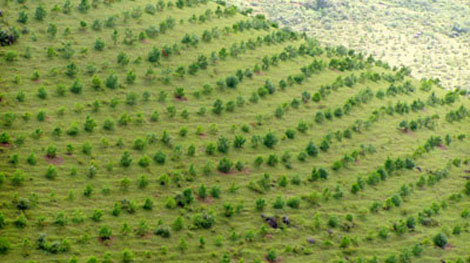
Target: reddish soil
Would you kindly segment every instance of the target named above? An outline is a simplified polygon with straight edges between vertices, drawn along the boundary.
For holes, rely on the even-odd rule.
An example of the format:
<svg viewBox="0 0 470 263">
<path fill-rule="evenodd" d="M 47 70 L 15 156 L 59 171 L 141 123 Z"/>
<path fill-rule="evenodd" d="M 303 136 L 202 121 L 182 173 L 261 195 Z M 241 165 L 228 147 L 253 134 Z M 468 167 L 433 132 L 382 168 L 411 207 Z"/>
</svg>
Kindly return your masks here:
<svg viewBox="0 0 470 263">
<path fill-rule="evenodd" d="M 441 144 L 437 146 L 439 147 L 437 148 L 439 148 L 443 150 L 448 150 L 448 149 L 445 145 Z"/>
<path fill-rule="evenodd" d="M 265 235 L 265 238 L 268 239 L 272 239 L 273 237 L 274 236 L 270 233 L 269 233 Z"/>
<path fill-rule="evenodd" d="M 11 144 L 9 143 L 0 143 L 0 146 L 10 149 L 8 148 L 11 148 Z"/>
<path fill-rule="evenodd" d="M 212 204 L 214 201 L 213 197 L 209 196 L 208 195 L 205 199 L 201 198 L 198 194 L 197 197 L 196 197 L 199 202 L 202 202 L 208 204 Z"/>
<path fill-rule="evenodd" d="M 231 171 L 227 173 L 223 172 L 221 172 L 219 171 L 220 174 L 227 175 L 233 175 L 237 173 L 237 170 L 236 169 L 232 169 Z"/>
<path fill-rule="evenodd" d="M 54 157 L 56 158 L 51 158 L 46 155 L 45 157 L 44 157 L 46 161 L 50 163 L 55 165 L 59 165 L 63 164 L 64 160 L 64 158 L 59 156 Z"/>
<path fill-rule="evenodd" d="M 185 97 L 175 97 L 176 100 L 181 101 L 187 101 L 189 100 Z"/>
</svg>

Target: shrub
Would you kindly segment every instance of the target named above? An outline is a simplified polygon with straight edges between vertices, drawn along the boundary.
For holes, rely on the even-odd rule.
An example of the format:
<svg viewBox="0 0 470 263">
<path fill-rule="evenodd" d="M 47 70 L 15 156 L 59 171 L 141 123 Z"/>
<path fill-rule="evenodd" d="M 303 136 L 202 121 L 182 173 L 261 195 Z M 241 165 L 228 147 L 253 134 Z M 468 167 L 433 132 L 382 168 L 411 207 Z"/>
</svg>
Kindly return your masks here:
<svg viewBox="0 0 470 263">
<path fill-rule="evenodd" d="M 147 198 L 144 203 L 142 207 L 144 208 L 142 209 L 148 210 L 152 210 L 153 208 L 153 201 L 149 198 Z"/>
<path fill-rule="evenodd" d="M 446 235 L 442 233 L 438 233 L 438 234 L 434 236 L 433 241 L 435 245 L 441 248 L 443 248 L 447 245 L 448 241 L 447 237 Z"/>
<path fill-rule="evenodd" d="M 273 208 L 276 209 L 283 209 L 283 208 L 285 204 L 285 202 L 282 196 L 278 196 L 275 200 L 273 204 Z"/>
<path fill-rule="evenodd" d="M 165 163 L 166 159 L 166 154 L 160 150 L 161 151 L 156 152 L 156 153 L 153 158 L 154 160 L 157 164 L 161 164 L 161 165 Z"/>
<path fill-rule="evenodd" d="M 215 222 L 215 219 L 213 215 L 211 214 L 201 213 L 197 213 L 199 214 L 194 215 L 192 221 L 193 219 L 193 223 L 196 228 L 209 229 L 212 227 Z"/>
<path fill-rule="evenodd" d="M 57 154 L 57 149 L 55 145 L 49 145 L 46 149 L 46 156 L 50 158 L 55 158 Z"/>
<path fill-rule="evenodd" d="M 127 151 L 125 151 L 122 155 L 120 160 L 120 164 L 124 167 L 129 167 L 131 165 L 132 161 L 132 159 L 129 152 Z"/>
<path fill-rule="evenodd" d="M 219 198 L 220 196 L 221 190 L 219 186 L 213 186 L 210 191 L 211 196 L 214 198 Z"/>
<path fill-rule="evenodd" d="M 287 205 L 290 207 L 295 209 L 299 208 L 300 204 L 300 198 L 298 197 L 293 197 L 289 199 L 288 198 Z"/>
<path fill-rule="evenodd" d="M 118 77 L 113 73 L 106 78 L 105 84 L 107 88 L 111 89 L 115 89 L 117 88 L 119 84 L 118 83 Z"/>
<path fill-rule="evenodd" d="M 306 148 L 306 150 L 307 154 L 313 157 L 317 156 L 318 154 L 318 150 L 314 143 L 312 142 L 314 141 L 310 141 Z"/>
<path fill-rule="evenodd" d="M 97 209 L 95 210 L 94 210 L 90 218 L 94 221 L 97 222 L 101 221 L 102 215 L 103 217 L 103 212 L 101 210 Z"/>
<path fill-rule="evenodd" d="M 261 198 L 259 199 L 257 199 L 256 202 L 256 209 L 259 211 L 265 210 L 263 209 L 265 208 L 267 204 L 265 200 Z"/>
<path fill-rule="evenodd" d="M 0 237 L 0 254 L 4 254 L 3 255 L 7 254 L 11 247 L 11 246 L 8 240 L 4 237 Z"/>
<path fill-rule="evenodd" d="M 83 89 L 83 85 L 77 78 L 72 84 L 70 88 L 70 91 L 75 94 L 81 94 L 81 93 Z"/>
<path fill-rule="evenodd" d="M 26 24 L 28 20 L 28 14 L 24 11 L 20 11 L 18 15 L 18 17 L 17 21 L 20 23 Z"/>
<path fill-rule="evenodd" d="M 170 228 L 166 226 L 162 225 L 160 225 L 155 229 L 154 234 L 160 236 L 164 238 L 169 238 L 171 234 L 170 232 Z"/>
<path fill-rule="evenodd" d="M 11 179 L 11 184 L 14 186 L 21 186 L 24 181 L 25 180 L 24 175 L 22 170 L 16 170 L 13 174 L 13 175 Z"/>
<path fill-rule="evenodd" d="M 37 96 L 41 99 L 46 99 L 48 95 L 48 94 L 44 86 L 42 86 L 38 88 Z"/>
<path fill-rule="evenodd" d="M 102 51 L 105 47 L 106 43 L 101 38 L 97 38 L 99 39 L 96 39 L 94 47 L 94 49 L 98 51 Z"/>
<path fill-rule="evenodd" d="M 22 213 L 13 221 L 14 225 L 18 228 L 24 228 L 26 227 L 28 223 L 27 219 L 23 213 Z"/>
<path fill-rule="evenodd" d="M 153 47 L 153 48 L 148 54 L 148 61 L 154 63 L 159 63 L 160 58 L 161 54 L 161 52 L 159 48 Z"/>
<path fill-rule="evenodd" d="M 57 176 L 57 171 L 55 166 L 51 165 L 49 165 L 46 171 L 45 177 L 50 180 L 54 180 Z"/>
<path fill-rule="evenodd" d="M 224 211 L 224 215 L 227 217 L 231 217 L 234 213 L 234 208 L 232 204 L 230 203 L 226 203 L 223 205 Z"/>
<path fill-rule="evenodd" d="M 134 253 L 128 249 L 124 249 L 122 252 L 122 263 L 130 263 L 134 262 L 134 257 L 135 259 Z"/>
<path fill-rule="evenodd" d="M 89 183 L 85 188 L 83 192 L 83 195 L 87 197 L 90 197 L 93 191 L 93 188 Z"/>
<path fill-rule="evenodd" d="M 225 82 L 226 82 L 227 87 L 235 89 L 237 86 L 239 82 L 239 79 L 235 76 L 231 76 L 227 77 Z"/>
<path fill-rule="evenodd" d="M 228 153 L 229 149 L 229 140 L 224 137 L 220 137 L 217 142 L 217 150 L 222 153 Z"/>
<path fill-rule="evenodd" d="M 229 173 L 231 170 L 233 166 L 233 162 L 230 160 L 224 157 L 219 162 L 217 169 L 221 172 L 225 173 Z"/>
<path fill-rule="evenodd" d="M 149 166 L 150 164 L 150 158 L 147 156 L 145 155 L 143 156 L 139 159 L 138 164 L 139 166 L 144 168 Z"/>
<path fill-rule="evenodd" d="M 269 132 L 264 136 L 263 141 L 264 145 L 269 148 L 272 148 L 277 144 L 278 140 L 275 134 L 271 132 Z"/>
<path fill-rule="evenodd" d="M 37 7 L 35 11 L 35 19 L 39 21 L 43 21 L 43 20 L 47 14 L 47 13 L 44 7 L 40 5 L 40 6 Z"/>
</svg>

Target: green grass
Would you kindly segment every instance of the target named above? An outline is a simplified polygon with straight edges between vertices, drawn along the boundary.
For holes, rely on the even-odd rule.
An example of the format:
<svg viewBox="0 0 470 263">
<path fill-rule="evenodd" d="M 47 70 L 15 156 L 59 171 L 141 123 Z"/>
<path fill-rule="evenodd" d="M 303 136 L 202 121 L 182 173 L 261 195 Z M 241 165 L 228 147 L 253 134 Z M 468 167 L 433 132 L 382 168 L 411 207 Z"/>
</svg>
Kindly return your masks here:
<svg viewBox="0 0 470 263">
<path fill-rule="evenodd" d="M 128 251 L 133 254 L 133 262 L 265 262 L 275 257 L 278 262 L 350 262 L 385 262 L 431 262 L 443 259 L 453 262 L 467 257 L 468 219 L 460 216 L 470 202 L 464 192 L 470 142 L 462 134 L 469 136 L 468 112 L 463 112 L 461 120 L 449 120 L 446 115 L 462 106 L 468 109 L 468 100 L 457 91 L 447 91 L 435 81 L 418 81 L 408 76 L 405 69 L 390 69 L 384 63 L 353 52 L 345 55 L 342 48 L 322 47 L 314 40 L 292 32 L 282 31 L 262 18 L 248 17 L 212 2 L 195 4 L 180 9 L 174 6 L 152 15 L 144 12 L 139 18 L 125 18 L 125 12 L 157 2 L 124 0 L 106 4 L 101 2 L 86 13 L 79 12 L 75 0 L 70 14 L 52 10 L 55 4 L 62 8 L 63 1 L 30 1 L 23 4 L 12 1 L 1 1 L 4 27 L 13 26 L 22 33 L 16 44 L 0 48 L 1 134 L 11 136 L 10 140 L 0 146 L 0 168 L 4 179 L 0 186 L 0 213 L 6 218 L 0 236 L 11 245 L 0 257 L 2 262 L 93 262 L 93 257 L 102 260 L 107 252 L 114 262 L 124 262 Z M 365 182 L 363 188 L 355 194 L 350 191 L 360 176 L 365 181 L 389 158 L 411 159 L 418 167 L 390 172 L 388 178 L 371 185 Z M 253 74 L 252 78 L 245 76 L 235 89 L 217 86 L 239 70 L 263 66 L 263 58 L 279 55 L 287 50 L 297 50 L 295 54 Z M 157 26 L 171 15 L 176 25 L 164 34 L 128 45 L 122 42 L 127 28 L 137 36 L 151 25 Z M 185 34 L 202 36 L 203 32 L 218 26 L 220 37 L 193 47 L 180 43 Z M 432 129 L 424 127 L 406 133 L 399 129 L 399 123 L 439 115 Z M 181 78 L 173 74 L 179 65 L 187 69 L 201 54 L 208 58 L 207 68 Z M 158 50 L 176 44 L 179 52 L 152 64 L 148 60 L 148 54 L 155 46 Z M 183 207 L 168 208 L 167 203 L 187 189 L 192 189 L 194 201 Z M 418 100 L 424 103 L 424 108 L 401 113 L 387 114 L 387 106 L 405 102 L 409 106 Z M 254 49 L 247 48 L 238 55 L 221 59 L 219 51 L 255 41 L 259 36 L 259 41 Z M 345 103 L 351 107 L 349 112 L 321 123 L 315 121 L 316 113 L 344 109 Z M 383 207 L 405 184 L 411 192 L 403 196 L 401 205 L 387 210 Z M 416 228 L 398 235 L 392 226 L 412 216 L 416 219 Z M 449 175 L 431 185 L 418 186 L 420 176 L 426 178 L 439 170 L 446 170 Z M 114 27 L 95 31 L 90 27 L 95 19 L 103 21 L 113 15 L 117 16 Z M 207 229 L 198 228 L 194 218 L 202 214 L 213 216 L 214 224 Z M 333 171 L 333 163 L 356 151 L 356 159 L 337 171 Z M 269 81 L 274 84 L 276 91 L 256 100 L 251 99 Z M 115 204 L 135 203 L 135 211 L 129 213 L 123 208 L 119 216 L 111 215 Z M 442 144 L 420 154 L 421 150 L 431 136 L 441 136 Z M 232 26 L 240 21 L 262 24 L 264 28 L 239 30 Z M 450 242 L 444 249 L 435 247 L 433 237 L 443 232 Z M 234 165 L 227 174 L 217 170 L 219 161 L 227 157 Z M 434 204 L 441 206 L 439 213 L 419 219 L 418 214 Z M 63 58 L 60 50 L 62 43 L 70 43 L 75 52 L 70 59 Z M 193 13 L 198 17 L 212 9 L 212 18 L 205 22 L 189 23 Z M 313 168 L 328 170 L 328 179 L 311 180 Z M 48 14 L 42 22 L 33 19 L 37 5 L 43 5 Z M 312 141 L 318 149 L 318 154 L 298 160 Z M 119 84 L 116 89 L 106 88 L 105 81 L 112 73 L 117 76 Z M 277 142 L 271 149 L 265 146 L 262 140 L 269 132 L 275 135 Z M 216 150 L 220 137 L 229 140 L 229 150 L 225 153 Z M 352 68 L 341 71 L 330 61 L 352 62 Z M 130 57 L 129 65 L 119 65 L 116 58 L 121 51 Z M 171 229 L 169 238 L 153 234 L 162 225 Z M 275 216 L 279 228 L 271 228 L 261 216 Z M 17 23 L 18 13 L 23 10 L 30 15 L 27 24 Z M 66 67 L 74 62 L 79 71 L 72 77 L 66 76 Z M 75 94 L 69 90 L 75 80 L 83 84 L 81 94 Z M 247 140 L 240 149 L 233 147 L 234 136 L 242 136 Z M 121 158 L 127 150 L 132 160 L 130 167 L 122 167 Z M 111 230 L 110 240 L 100 240 L 99 235 L 103 226 Z M 92 89 L 92 79 L 95 75 L 103 81 L 102 90 Z M 214 102 L 219 99 L 225 107 L 220 114 L 213 113 Z M 91 131 L 86 131 L 84 125 L 88 115 L 97 125 Z M 164 152 L 167 160 L 161 165 L 153 160 L 157 152 Z M 419 256 L 413 256 L 410 248 L 421 243 L 424 252 Z M 57 25 L 58 33 L 52 38 L 46 31 L 50 23 Z M 263 38 L 273 33 L 284 36 L 271 44 Z M 93 48 L 98 37 L 107 44 L 101 52 Z M 133 70 L 137 76 L 134 83 L 126 83 L 128 70 Z M 79 131 L 77 136 L 68 135 L 67 131 L 75 122 Z M 200 185 L 206 185 L 208 198 L 198 197 Z M 281 88 L 280 82 L 300 77 L 305 78 Z M 19 185 L 13 184 L 17 173 L 24 173 L 24 181 Z M 27 220 L 25 228 L 18 227 L 17 218 L 24 215 Z M 56 158 L 46 158 L 51 145 L 57 149 Z M 265 199 L 266 205 L 262 211 L 256 209 L 257 199 Z M 184 99 L 177 99 L 174 95 L 177 88 L 184 88 Z M 351 132 L 351 138 L 336 139 L 335 133 Z M 114 121 L 114 129 L 108 131 L 102 127 L 107 120 Z M 150 161 L 148 167 L 140 167 L 139 160 L 146 155 Z M 46 178 L 48 167 L 56 167 L 54 179 Z M 131 117 L 128 124 L 120 125 L 119 120 L 124 113 Z M 47 99 L 41 99 L 36 95 L 42 86 L 47 92 Z M 147 198 L 154 202 L 151 211 L 142 208 Z M 90 219 L 97 209 L 104 213 L 99 221 Z M 214 155 L 206 154 L 207 145 L 213 143 L 216 147 Z M 64 97 L 55 93 L 60 84 L 67 88 Z M 155 80 L 144 78 L 148 69 L 154 69 Z M 390 231 L 386 240 L 378 236 L 381 228 Z M 36 165 L 28 164 L 28 157 L 33 152 L 37 159 Z M 51 46 L 58 55 L 49 59 L 46 51 Z M 322 93 L 318 102 L 302 97 Z M 142 174 L 149 181 L 145 187 L 138 187 Z M 285 203 L 281 210 L 273 207 L 280 197 Z M 432 93 L 442 100 L 433 104 L 428 101 Z M 139 138 L 146 145 L 140 150 L 134 147 Z M 326 152 L 319 148 L 324 140 L 330 141 Z M 213 187 L 221 189 L 219 198 L 211 195 Z M 291 140 L 284 133 L 290 128 L 296 132 Z M 374 202 L 381 202 L 377 213 L 370 210 Z M 111 36 L 115 29 L 120 39 L 115 45 Z M 343 83 L 352 76 L 357 79 L 349 87 Z M 213 88 L 209 95 L 202 91 L 207 83 Z M 92 145 L 91 153 L 83 153 L 83 145 Z M 391 95 L 391 85 L 404 91 Z M 306 123 L 306 132 L 298 131 L 299 123 Z M 268 158 L 279 160 L 273 167 L 267 164 Z M 462 226 L 461 234 L 453 234 L 454 226 Z M 97 68 L 92 75 L 86 71 L 90 64 Z M 89 24 L 86 30 L 80 29 L 80 20 Z M 172 137 L 169 143 L 163 143 L 164 133 Z M 43 110 L 47 115 L 41 122 L 37 116 Z M 183 222 L 181 230 L 173 224 L 177 219 Z M 37 242 L 42 233 L 46 235 L 46 243 Z M 337 226 L 328 223 L 333 216 L 337 218 Z M 229 102 L 234 104 L 233 112 L 226 111 Z M 38 80 L 32 80 L 35 70 L 41 75 Z M 435 226 L 424 226 L 423 221 L 433 221 Z M 83 193 L 89 186 L 93 190 L 87 197 Z M 290 224 L 282 223 L 282 216 L 288 216 Z M 136 97 L 135 103 L 127 103 L 133 93 Z M 40 137 L 33 136 L 37 128 L 43 132 Z M 264 160 L 259 167 L 254 160 L 260 157 Z M 191 146 L 195 151 L 194 157 L 187 154 Z M 311 73 L 301 73 L 309 64 Z M 9 126 L 8 116 L 17 116 Z M 221 8 L 223 14 L 217 17 L 216 8 Z M 279 107 L 285 113 L 276 118 Z M 449 145 L 444 141 L 447 135 L 452 139 Z M 63 239 L 71 245 L 64 250 Z M 23 55 L 29 47 L 31 57 Z M 211 61 L 213 51 L 219 59 Z M 52 133 L 59 127 L 62 135 Z M 69 144 L 73 146 L 73 153 L 68 153 Z M 17 98 L 21 90 L 25 100 Z M 377 94 L 381 92 L 387 93 L 382 99 Z M 238 161 L 242 166 L 238 171 L 235 166 Z M 177 113 L 171 117 L 172 105 Z M 113 99 L 120 102 L 112 108 Z M 371 97 L 362 96 L 367 90 Z M 63 35 L 67 27 L 71 33 Z M 125 224 L 130 231 L 122 231 Z M 201 247 L 201 236 L 206 244 Z"/>
</svg>

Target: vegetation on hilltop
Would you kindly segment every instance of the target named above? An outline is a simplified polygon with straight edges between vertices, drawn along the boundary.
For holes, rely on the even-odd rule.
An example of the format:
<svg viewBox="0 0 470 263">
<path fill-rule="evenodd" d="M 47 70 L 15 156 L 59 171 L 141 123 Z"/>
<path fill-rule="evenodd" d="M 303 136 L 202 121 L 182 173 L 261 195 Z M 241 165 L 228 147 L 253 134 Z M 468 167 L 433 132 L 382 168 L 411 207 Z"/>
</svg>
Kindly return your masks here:
<svg viewBox="0 0 470 263">
<path fill-rule="evenodd" d="M 393 0 L 378 1 L 380 0 L 362 1 L 338 0 L 260 0 L 254 1 L 230 0 L 226 2 L 244 9 L 252 9 L 254 13 L 266 14 L 270 19 L 315 37 L 328 45 L 344 45 L 362 52 L 371 54 L 396 66 L 407 65 L 413 70 L 413 76 L 420 78 L 432 76 L 441 80 L 444 86 L 451 88 L 458 87 L 468 89 L 470 82 L 469 76 L 470 70 L 467 62 L 469 58 L 468 44 L 470 40 L 470 20 L 468 15 L 470 8 L 468 1 L 453 0 L 447 1 L 421 0 L 423 1 Z"/>
</svg>

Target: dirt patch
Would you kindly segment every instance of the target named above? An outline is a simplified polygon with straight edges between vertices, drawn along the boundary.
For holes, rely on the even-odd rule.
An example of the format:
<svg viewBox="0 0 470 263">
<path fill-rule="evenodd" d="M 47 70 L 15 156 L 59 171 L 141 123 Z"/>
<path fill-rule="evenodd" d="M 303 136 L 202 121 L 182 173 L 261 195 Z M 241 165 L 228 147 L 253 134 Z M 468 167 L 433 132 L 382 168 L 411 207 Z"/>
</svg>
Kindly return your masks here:
<svg viewBox="0 0 470 263">
<path fill-rule="evenodd" d="M 273 237 L 274 236 L 270 233 L 269 233 L 265 235 L 264 238 L 268 239 L 272 239 Z"/>
<path fill-rule="evenodd" d="M 188 98 L 184 97 L 175 97 L 176 100 L 181 101 L 188 101 Z"/>
<path fill-rule="evenodd" d="M 201 198 L 198 194 L 197 197 L 196 197 L 199 202 L 208 204 L 212 204 L 214 201 L 213 197 L 209 196 L 205 197 L 207 198 L 202 199 L 204 198 Z"/>
<path fill-rule="evenodd" d="M 64 160 L 64 158 L 60 156 L 57 156 L 53 158 L 51 158 L 46 155 L 44 158 L 48 163 L 56 165 L 60 165 L 63 164 Z"/>
<path fill-rule="evenodd" d="M 110 244 L 114 242 L 112 241 L 116 238 L 112 236 L 108 239 L 103 239 L 99 237 L 97 238 L 98 242 L 108 247 L 112 245 Z"/>
<path fill-rule="evenodd" d="M 448 149 L 445 145 L 441 144 L 437 146 L 439 147 L 437 148 L 439 148 L 443 150 L 448 150 Z"/>
<path fill-rule="evenodd" d="M 220 174 L 227 175 L 233 175 L 237 173 L 238 171 L 236 169 L 232 169 L 232 170 L 226 173 L 224 172 L 219 171 Z"/>
<path fill-rule="evenodd" d="M 0 147 L 1 145 L 2 147 L 10 149 L 11 148 L 11 144 L 9 143 L 0 143 Z"/>
<path fill-rule="evenodd" d="M 456 247 L 452 244 L 450 243 L 449 243 L 445 245 L 444 250 L 451 250 Z"/>
</svg>

